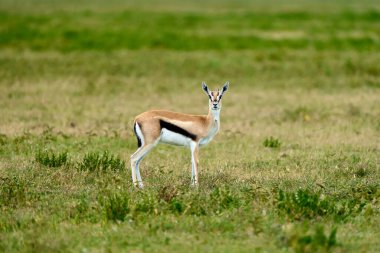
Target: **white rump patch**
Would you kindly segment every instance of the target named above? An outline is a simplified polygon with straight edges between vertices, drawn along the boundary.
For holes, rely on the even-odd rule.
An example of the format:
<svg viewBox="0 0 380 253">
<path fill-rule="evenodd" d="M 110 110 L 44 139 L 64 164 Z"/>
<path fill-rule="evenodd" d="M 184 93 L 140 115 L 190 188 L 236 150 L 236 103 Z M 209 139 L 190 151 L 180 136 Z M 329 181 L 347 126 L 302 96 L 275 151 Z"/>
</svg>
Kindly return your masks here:
<svg viewBox="0 0 380 253">
<path fill-rule="evenodd" d="M 136 133 L 140 139 L 141 141 L 141 147 L 143 147 L 145 143 L 143 134 L 140 127 L 138 123 L 137 122 L 135 123 L 136 127 Z"/>
</svg>

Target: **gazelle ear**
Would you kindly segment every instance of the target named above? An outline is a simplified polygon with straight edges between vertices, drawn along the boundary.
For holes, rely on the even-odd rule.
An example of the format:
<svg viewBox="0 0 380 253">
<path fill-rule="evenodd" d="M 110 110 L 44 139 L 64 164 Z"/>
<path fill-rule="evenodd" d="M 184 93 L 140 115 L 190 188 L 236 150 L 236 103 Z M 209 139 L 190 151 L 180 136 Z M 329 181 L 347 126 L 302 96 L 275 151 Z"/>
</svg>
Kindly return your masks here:
<svg viewBox="0 0 380 253">
<path fill-rule="evenodd" d="M 207 85 L 203 80 L 202 84 L 202 88 L 207 95 L 209 96 L 209 90 Z"/>
<path fill-rule="evenodd" d="M 224 93 L 228 90 L 229 86 L 229 81 L 227 81 L 222 88 L 221 93 L 221 95 L 222 97 Z"/>
</svg>

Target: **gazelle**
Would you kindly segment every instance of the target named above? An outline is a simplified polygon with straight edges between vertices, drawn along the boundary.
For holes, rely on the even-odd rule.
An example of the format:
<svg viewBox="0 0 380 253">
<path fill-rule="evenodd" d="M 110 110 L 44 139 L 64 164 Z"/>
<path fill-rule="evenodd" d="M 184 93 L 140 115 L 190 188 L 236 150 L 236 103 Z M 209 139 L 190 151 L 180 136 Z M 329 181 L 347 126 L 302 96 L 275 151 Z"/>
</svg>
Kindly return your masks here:
<svg viewBox="0 0 380 253">
<path fill-rule="evenodd" d="M 192 173 L 191 181 L 193 185 L 198 185 L 198 164 L 199 148 L 209 143 L 217 133 L 220 127 L 220 113 L 222 105 L 221 100 L 225 92 L 228 90 L 229 82 L 225 83 L 221 90 L 210 91 L 205 82 L 202 82 L 202 87 L 209 99 L 209 110 L 208 115 L 192 115 L 168 111 L 158 110 L 152 110 L 144 112 L 136 117 L 134 123 L 134 131 L 137 138 L 138 145 L 138 149 L 131 157 L 132 178 L 134 185 L 143 188 L 143 184 L 140 173 L 139 165 L 143 158 L 160 142 L 175 145 L 189 147 L 191 151 Z"/>
</svg>

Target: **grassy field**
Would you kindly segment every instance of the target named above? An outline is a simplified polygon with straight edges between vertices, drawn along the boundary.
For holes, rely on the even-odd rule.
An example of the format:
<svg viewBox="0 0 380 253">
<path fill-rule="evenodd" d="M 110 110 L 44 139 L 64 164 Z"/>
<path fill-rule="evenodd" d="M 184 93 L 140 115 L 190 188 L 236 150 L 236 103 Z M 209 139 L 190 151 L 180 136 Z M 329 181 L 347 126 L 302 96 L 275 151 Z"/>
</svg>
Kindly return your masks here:
<svg viewBox="0 0 380 253">
<path fill-rule="evenodd" d="M 0 252 L 380 252 L 380 4 L 375 1 L 257 1 L 142 1 L 52 1 L 0 0 Z M 146 189 L 138 190 L 132 187 L 129 157 L 138 148 L 132 129 L 133 117 L 147 109 L 159 108 L 197 114 L 207 114 L 207 98 L 201 90 L 202 80 L 215 88 L 230 80 L 230 91 L 224 96 L 220 133 L 200 154 L 200 187 L 190 188 L 190 150 L 160 144 L 144 161 L 141 170 Z"/>
</svg>

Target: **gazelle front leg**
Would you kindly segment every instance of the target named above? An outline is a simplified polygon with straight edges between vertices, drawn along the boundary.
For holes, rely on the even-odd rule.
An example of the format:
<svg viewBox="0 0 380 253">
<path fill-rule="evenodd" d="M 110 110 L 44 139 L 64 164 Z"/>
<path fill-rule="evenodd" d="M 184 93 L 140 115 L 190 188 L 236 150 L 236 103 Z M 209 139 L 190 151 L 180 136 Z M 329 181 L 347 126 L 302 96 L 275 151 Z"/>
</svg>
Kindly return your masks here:
<svg viewBox="0 0 380 253">
<path fill-rule="evenodd" d="M 190 144 L 191 153 L 192 157 L 191 159 L 192 163 L 192 172 L 191 185 L 196 186 L 198 185 L 198 163 L 199 149 L 199 145 L 197 142 L 193 141 Z"/>
</svg>

